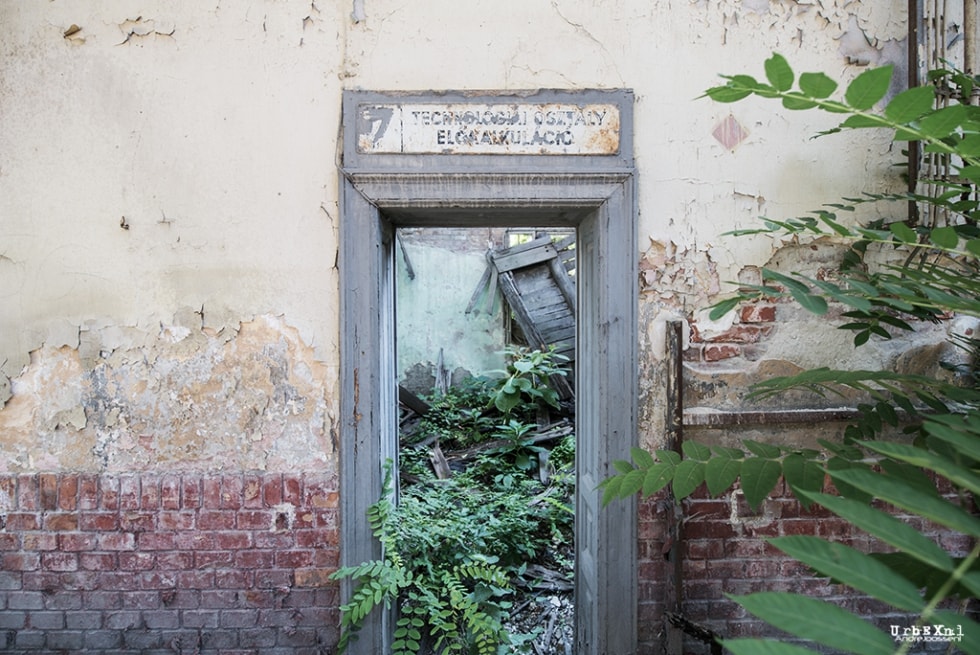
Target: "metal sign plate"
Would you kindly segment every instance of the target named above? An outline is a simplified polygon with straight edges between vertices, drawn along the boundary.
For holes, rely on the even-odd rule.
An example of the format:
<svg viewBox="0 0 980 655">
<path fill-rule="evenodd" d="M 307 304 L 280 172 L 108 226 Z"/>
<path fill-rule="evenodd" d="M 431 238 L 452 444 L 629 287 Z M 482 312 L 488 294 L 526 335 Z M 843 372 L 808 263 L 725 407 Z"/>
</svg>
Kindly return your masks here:
<svg viewBox="0 0 980 655">
<path fill-rule="evenodd" d="M 383 104 L 358 104 L 357 109 L 357 150 L 364 154 L 456 154 L 545 155 L 616 155 L 620 146 L 620 111 L 616 104 L 516 103 L 512 104 L 462 103 L 439 104 L 433 103 L 387 103 Z"/>
</svg>

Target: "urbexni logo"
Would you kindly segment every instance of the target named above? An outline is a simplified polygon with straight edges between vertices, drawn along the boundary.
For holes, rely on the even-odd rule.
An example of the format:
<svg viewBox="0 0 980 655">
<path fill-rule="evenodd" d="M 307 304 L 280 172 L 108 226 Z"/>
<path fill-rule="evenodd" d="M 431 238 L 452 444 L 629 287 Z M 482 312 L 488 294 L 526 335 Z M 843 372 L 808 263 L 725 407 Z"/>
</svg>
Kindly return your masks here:
<svg viewBox="0 0 980 655">
<path fill-rule="evenodd" d="M 906 627 L 895 625 L 890 625 L 891 634 L 896 641 L 905 642 L 961 642 L 963 635 L 963 629 L 961 624 L 954 627 L 942 625 L 929 625 L 923 626 L 915 625 Z"/>
</svg>

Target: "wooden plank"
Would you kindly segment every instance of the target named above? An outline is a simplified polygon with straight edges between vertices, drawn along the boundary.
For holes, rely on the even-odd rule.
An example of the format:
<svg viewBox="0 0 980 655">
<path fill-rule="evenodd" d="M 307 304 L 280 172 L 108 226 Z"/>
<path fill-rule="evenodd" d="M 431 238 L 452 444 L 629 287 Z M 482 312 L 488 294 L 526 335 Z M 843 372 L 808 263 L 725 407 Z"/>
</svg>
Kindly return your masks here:
<svg viewBox="0 0 980 655">
<path fill-rule="evenodd" d="M 514 282 L 512 273 L 506 272 L 499 275 L 498 282 L 500 289 L 511 308 L 518 323 L 528 343 L 534 348 L 545 348 L 547 344 L 540 335 Z"/>
<path fill-rule="evenodd" d="M 436 442 L 430 450 L 428 454 L 434 473 L 438 479 L 443 480 L 452 477 L 452 472 L 444 454 L 438 442 Z"/>
<path fill-rule="evenodd" d="M 574 339 L 575 334 L 575 330 L 574 326 L 567 326 L 567 327 L 551 330 L 541 332 L 543 336 L 548 344 L 554 344 L 566 340 Z"/>
<path fill-rule="evenodd" d="M 555 298 L 562 298 L 558 289 L 554 281 L 550 275 L 544 275 L 533 277 L 520 275 L 515 277 L 515 282 L 521 291 L 522 295 L 526 297 L 530 294 L 539 293 L 549 293 L 554 294 Z M 538 269 L 547 273 L 548 269 L 542 266 Z"/>
<path fill-rule="evenodd" d="M 553 289 L 547 294 L 539 292 L 529 294 L 521 293 L 523 301 L 529 312 L 533 315 L 548 315 L 563 311 L 569 313 L 569 308 L 557 290 Z M 518 286 L 519 291 L 521 291 L 520 287 Z"/>
<path fill-rule="evenodd" d="M 499 272 L 505 272 L 534 265 L 557 257 L 557 253 L 551 244 L 548 242 L 538 246 L 533 249 L 520 252 L 502 255 L 498 253 L 493 254 L 494 263 Z"/>
<path fill-rule="evenodd" d="M 493 295 L 494 289 L 491 283 L 491 278 L 493 270 L 492 266 L 488 265 L 485 269 L 477 285 L 465 310 L 466 315 L 474 311 L 479 300 L 484 293 Z"/>
<path fill-rule="evenodd" d="M 569 314 L 561 316 L 557 316 L 549 320 L 538 320 L 537 324 L 541 332 L 545 333 L 557 330 L 567 329 L 571 329 L 573 335 L 575 330 L 574 317 Z"/>
<path fill-rule="evenodd" d="M 530 241 L 505 248 L 497 249 L 495 252 L 505 256 L 508 255 L 520 253 L 540 247 L 545 244 L 551 244 L 551 237 L 545 234 L 537 237 Z"/>
<path fill-rule="evenodd" d="M 577 310 L 577 295 L 575 285 L 563 264 L 558 259 L 550 260 L 548 264 L 553 277 L 561 292 L 573 313 Z"/>
<path fill-rule="evenodd" d="M 399 399 L 399 403 L 406 406 L 417 414 L 421 416 L 427 413 L 429 409 L 429 405 L 415 394 L 405 388 L 401 385 L 398 386 Z"/>
<path fill-rule="evenodd" d="M 541 308 L 537 308 L 530 311 L 537 321 L 548 321 L 567 318 L 575 318 L 566 303 L 559 304 L 554 304 Z"/>
</svg>

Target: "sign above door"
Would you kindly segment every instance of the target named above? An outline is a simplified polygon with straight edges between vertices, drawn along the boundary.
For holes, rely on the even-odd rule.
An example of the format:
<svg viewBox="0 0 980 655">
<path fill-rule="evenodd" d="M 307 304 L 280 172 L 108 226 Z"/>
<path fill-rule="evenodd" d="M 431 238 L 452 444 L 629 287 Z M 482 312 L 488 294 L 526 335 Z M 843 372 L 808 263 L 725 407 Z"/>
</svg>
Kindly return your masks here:
<svg viewBox="0 0 980 655">
<path fill-rule="evenodd" d="M 357 151 L 364 154 L 594 155 L 615 155 L 620 151 L 620 106 L 612 103 L 591 103 L 585 104 L 529 102 L 499 103 L 477 102 L 397 102 L 384 104 L 364 103 L 357 105 Z"/>
</svg>

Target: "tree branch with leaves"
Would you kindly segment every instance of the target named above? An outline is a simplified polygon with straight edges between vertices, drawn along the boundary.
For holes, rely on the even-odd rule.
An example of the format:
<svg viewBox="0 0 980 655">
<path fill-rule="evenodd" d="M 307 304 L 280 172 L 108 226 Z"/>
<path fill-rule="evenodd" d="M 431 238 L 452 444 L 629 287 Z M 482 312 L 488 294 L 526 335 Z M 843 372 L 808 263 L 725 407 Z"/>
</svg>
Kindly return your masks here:
<svg viewBox="0 0 980 655">
<path fill-rule="evenodd" d="M 980 492 L 980 342 L 975 334 L 950 334 L 950 345 L 963 354 L 939 376 L 909 375 L 892 371 L 815 369 L 758 383 L 749 397 L 753 399 L 797 388 L 824 395 L 856 390 L 864 394 L 860 419 L 848 427 L 841 442 L 820 441 L 823 450 L 792 448 L 746 440 L 743 449 L 684 442 L 683 452 L 632 450 L 632 461 L 615 462 L 617 473 L 601 483 L 604 503 L 636 494 L 651 496 L 669 485 L 678 503 L 704 485 L 713 497 L 739 484 L 751 506 L 759 506 L 782 478 L 803 506 L 820 505 L 893 549 L 889 552 L 870 554 L 813 536 L 789 536 L 772 539 L 771 544 L 825 576 L 916 617 L 914 627 L 946 630 L 959 652 L 980 653 L 980 624 L 948 608 L 950 601 L 980 598 L 980 546 L 955 554 L 879 507 L 882 502 L 980 543 L 977 497 Z M 804 216 L 784 220 L 762 219 L 760 228 L 730 232 L 733 237 L 762 234 L 799 240 L 829 238 L 846 246 L 835 277 L 830 280 L 765 268 L 760 285 L 742 285 L 734 294 L 713 306 L 709 315 L 716 320 L 745 301 L 782 299 L 795 302 L 815 315 L 825 315 L 834 303 L 844 308 L 842 329 L 854 332 L 854 347 L 914 331 L 917 325 L 962 316 L 980 319 L 980 108 L 968 103 L 978 79 L 949 68 L 930 72 L 929 84 L 904 91 L 885 101 L 894 74 L 890 65 L 862 72 L 839 94 L 839 84 L 824 73 L 795 74 L 785 57 L 775 54 L 764 63 L 765 81 L 746 75 L 723 76 L 725 84 L 708 89 L 704 96 L 721 103 L 736 102 L 752 96 L 779 101 L 786 110 L 816 110 L 845 116 L 838 126 L 820 136 L 860 129 L 891 129 L 895 143 L 918 142 L 923 153 L 945 156 L 953 167 L 950 177 L 922 181 L 937 193 L 867 194 L 823 207 Z M 791 593 L 764 592 L 733 598 L 745 609 L 775 627 L 815 644 L 861 655 L 907 652 L 913 642 L 898 641 L 866 620 L 824 600 Z M 731 639 L 722 644 L 737 655 L 811 653 L 808 648 L 771 639 Z M 860 225 L 849 216 L 865 202 L 894 208 L 893 217 Z M 929 207 L 933 221 L 924 223 L 908 213 L 909 205 Z M 825 494 L 824 483 L 828 476 L 838 494 Z M 870 253 L 895 255 L 883 260 Z"/>
</svg>

